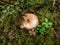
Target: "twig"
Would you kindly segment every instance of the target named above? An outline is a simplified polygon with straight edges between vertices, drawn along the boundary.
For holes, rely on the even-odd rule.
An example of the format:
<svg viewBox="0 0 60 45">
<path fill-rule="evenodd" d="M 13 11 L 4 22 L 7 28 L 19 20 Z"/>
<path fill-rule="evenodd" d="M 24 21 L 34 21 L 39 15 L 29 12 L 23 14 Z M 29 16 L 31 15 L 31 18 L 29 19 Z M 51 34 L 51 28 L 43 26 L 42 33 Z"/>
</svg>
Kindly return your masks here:
<svg viewBox="0 0 60 45">
<path fill-rule="evenodd" d="M 6 3 L 15 5 L 16 2 L 11 2 L 8 0 L 0 0 L 2 2 Z"/>
</svg>

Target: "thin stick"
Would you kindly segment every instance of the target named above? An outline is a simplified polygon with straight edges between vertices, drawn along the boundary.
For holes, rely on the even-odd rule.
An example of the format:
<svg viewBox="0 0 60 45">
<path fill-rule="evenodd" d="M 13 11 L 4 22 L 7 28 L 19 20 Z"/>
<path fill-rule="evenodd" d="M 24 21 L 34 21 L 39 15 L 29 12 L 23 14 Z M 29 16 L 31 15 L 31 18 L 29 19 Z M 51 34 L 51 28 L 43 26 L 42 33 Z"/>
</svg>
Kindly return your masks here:
<svg viewBox="0 0 60 45">
<path fill-rule="evenodd" d="M 11 2 L 8 0 L 0 0 L 2 2 L 6 3 L 15 5 L 15 2 Z"/>
</svg>

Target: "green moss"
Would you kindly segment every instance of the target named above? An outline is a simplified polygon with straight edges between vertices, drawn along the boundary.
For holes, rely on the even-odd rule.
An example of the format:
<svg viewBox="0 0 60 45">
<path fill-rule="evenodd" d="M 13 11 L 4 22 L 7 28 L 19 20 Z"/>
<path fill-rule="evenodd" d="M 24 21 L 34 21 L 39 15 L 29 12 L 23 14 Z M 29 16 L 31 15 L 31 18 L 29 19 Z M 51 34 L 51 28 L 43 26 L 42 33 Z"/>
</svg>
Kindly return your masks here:
<svg viewBox="0 0 60 45">
<path fill-rule="evenodd" d="M 59 45 L 60 45 L 60 41 L 59 40 L 54 38 L 54 31 L 55 27 L 53 26 L 57 26 L 55 25 L 60 24 L 60 18 L 59 20 L 60 16 L 59 17 L 60 13 L 59 11 L 55 12 L 55 11 L 60 9 L 59 6 L 60 5 L 55 6 L 56 2 L 55 4 L 55 0 L 54 0 L 53 4 L 52 1 L 50 4 L 49 1 L 41 0 L 32 0 L 34 1 L 30 0 L 27 1 L 23 0 L 19 1 L 21 0 L 11 0 L 12 2 L 16 1 L 17 4 L 13 5 L 14 4 L 5 3 L 1 1 L 0 2 L 0 6 L 4 7 L 2 8 L 0 8 L 0 45 L 56 45 L 54 44 Z M 37 15 L 39 21 L 39 25 L 37 26 L 35 31 L 38 32 L 38 31 L 41 33 L 37 34 L 34 38 L 34 36 L 30 36 L 28 32 L 27 33 L 26 29 L 20 29 L 19 26 L 23 20 L 22 17 L 26 12 L 33 13 Z M 56 28 L 60 30 L 60 28 L 58 27 Z M 11 32 L 12 31 L 14 32 Z"/>
</svg>

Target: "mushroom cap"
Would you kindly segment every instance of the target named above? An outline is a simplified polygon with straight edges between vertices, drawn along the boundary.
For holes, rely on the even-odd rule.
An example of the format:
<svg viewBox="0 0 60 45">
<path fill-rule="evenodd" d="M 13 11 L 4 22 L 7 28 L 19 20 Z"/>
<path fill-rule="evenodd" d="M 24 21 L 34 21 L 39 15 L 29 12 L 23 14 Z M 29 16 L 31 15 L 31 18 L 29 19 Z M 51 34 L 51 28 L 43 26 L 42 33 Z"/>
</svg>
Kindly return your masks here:
<svg viewBox="0 0 60 45">
<path fill-rule="evenodd" d="M 26 14 L 27 15 L 23 16 L 24 20 L 21 25 L 20 27 L 23 28 L 30 29 L 35 28 L 38 24 L 38 17 L 34 14 L 30 13 L 26 13 Z"/>
</svg>

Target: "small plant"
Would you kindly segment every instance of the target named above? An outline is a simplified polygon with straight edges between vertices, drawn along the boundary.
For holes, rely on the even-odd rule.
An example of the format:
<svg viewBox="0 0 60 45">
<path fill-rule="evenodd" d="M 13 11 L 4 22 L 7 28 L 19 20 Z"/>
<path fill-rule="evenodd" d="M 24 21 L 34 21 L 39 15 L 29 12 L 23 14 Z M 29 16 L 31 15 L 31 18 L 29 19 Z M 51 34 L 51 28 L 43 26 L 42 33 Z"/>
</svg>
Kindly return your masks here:
<svg viewBox="0 0 60 45">
<path fill-rule="evenodd" d="M 43 35 L 44 35 L 47 30 L 51 27 L 52 27 L 52 22 L 49 22 L 47 18 L 45 18 L 43 22 L 41 23 L 43 24 L 39 24 L 37 28 L 36 27 L 35 32 L 40 34 Z"/>
</svg>

